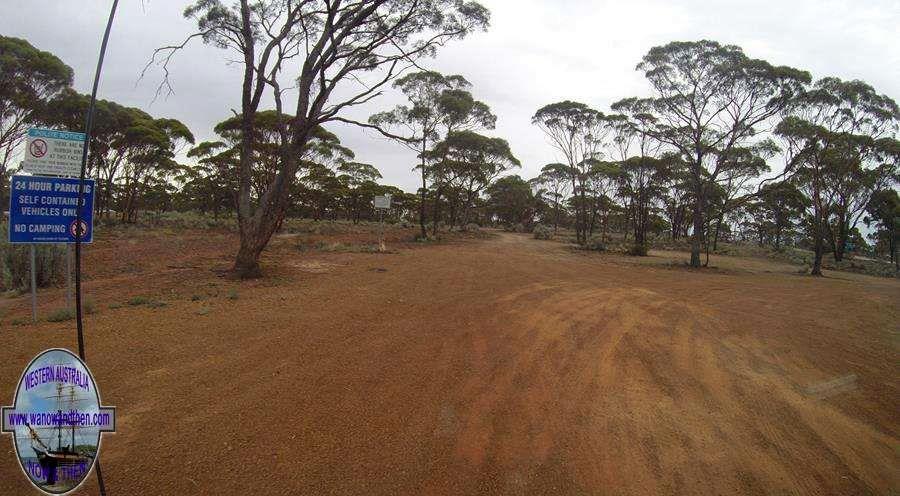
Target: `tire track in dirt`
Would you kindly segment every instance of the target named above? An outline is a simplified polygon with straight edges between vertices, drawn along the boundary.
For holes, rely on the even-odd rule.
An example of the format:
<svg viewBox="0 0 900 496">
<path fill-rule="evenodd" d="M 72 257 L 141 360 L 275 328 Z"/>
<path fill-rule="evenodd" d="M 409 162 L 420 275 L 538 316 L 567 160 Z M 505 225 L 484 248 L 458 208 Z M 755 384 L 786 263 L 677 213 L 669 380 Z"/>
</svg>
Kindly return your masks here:
<svg viewBox="0 0 900 496">
<path fill-rule="evenodd" d="M 160 308 L 128 307 L 91 314 L 88 323 L 91 367 L 103 389 L 104 401 L 119 406 L 123 430 L 104 441 L 104 474 L 116 494 L 888 494 L 899 486 L 897 339 L 900 297 L 896 281 L 815 279 L 783 274 L 721 273 L 654 267 L 615 255 L 573 252 L 560 244 L 504 233 L 489 239 L 401 250 L 394 254 L 317 253 L 314 260 L 334 270 L 307 273 L 311 258 L 288 244 L 265 254 L 275 278 L 241 285 L 239 299 L 186 300 L 190 294 L 227 291 L 212 271 L 228 256 L 222 243 L 193 255 L 197 269 L 185 275 L 160 269 L 185 297 Z M 41 324 L 22 332 L 0 333 L 0 381 L 11 390 L 22 364 L 42 347 L 65 345 L 60 325 Z M 0 453 L 0 494 L 20 494 L 27 489 L 8 452 Z M 804 393 L 809 385 L 849 374 L 858 377 L 854 387 L 820 399 Z M 112 275 L 91 282 L 115 293 L 107 304 L 132 294 L 137 277 L 123 281 Z M 168 279 L 153 283 L 161 291 L 174 291 Z M 191 456 L 172 457 L 188 447 Z M 212 311 L 198 316 L 199 304 Z"/>
</svg>

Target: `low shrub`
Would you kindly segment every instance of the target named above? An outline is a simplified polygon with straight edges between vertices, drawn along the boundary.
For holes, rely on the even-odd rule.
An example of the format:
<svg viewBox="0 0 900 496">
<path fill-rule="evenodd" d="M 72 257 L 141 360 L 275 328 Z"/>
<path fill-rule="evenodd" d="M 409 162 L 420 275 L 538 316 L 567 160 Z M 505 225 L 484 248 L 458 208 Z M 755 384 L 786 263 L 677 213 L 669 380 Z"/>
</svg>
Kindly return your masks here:
<svg viewBox="0 0 900 496">
<path fill-rule="evenodd" d="M 533 237 L 536 239 L 545 240 L 549 240 L 553 239 L 554 235 L 553 229 L 551 227 L 540 224 L 536 224 L 533 230 Z"/>
<path fill-rule="evenodd" d="M 60 308 L 50 313 L 45 319 L 49 322 L 59 322 L 71 320 L 76 317 L 76 310 L 73 306 L 72 308 Z M 82 303 L 82 310 L 83 314 L 92 314 L 94 311 L 94 305 L 93 300 L 84 300 Z"/>
<path fill-rule="evenodd" d="M 648 248 L 646 244 L 634 244 L 628 249 L 626 253 L 631 256 L 648 256 Z"/>
<path fill-rule="evenodd" d="M 154 301 L 148 297 L 144 296 L 136 296 L 130 299 L 126 302 L 131 306 L 135 306 L 146 305 Z"/>
<path fill-rule="evenodd" d="M 468 232 L 476 232 L 480 231 L 480 226 L 476 223 L 469 223 L 464 226 L 463 226 L 462 230 Z"/>
<path fill-rule="evenodd" d="M 76 314 L 75 309 L 66 308 L 62 308 L 54 311 L 49 314 L 45 319 L 49 322 L 60 322 L 70 320 L 75 318 Z"/>
<path fill-rule="evenodd" d="M 7 291 L 12 290 L 23 291 L 29 289 L 31 284 L 30 257 L 30 247 L 26 245 L 10 244 L 4 241 L 0 243 L 0 291 Z M 36 247 L 35 261 L 36 267 L 36 282 L 38 287 L 46 287 L 61 283 L 65 280 L 66 258 L 66 245 L 51 245 L 40 245 Z M 7 239 L 7 225 L 3 224 L 0 228 L 0 238 Z"/>
<path fill-rule="evenodd" d="M 602 252 L 607 250 L 606 244 L 604 242 L 601 237 L 593 237 L 581 246 L 585 250 Z"/>
</svg>

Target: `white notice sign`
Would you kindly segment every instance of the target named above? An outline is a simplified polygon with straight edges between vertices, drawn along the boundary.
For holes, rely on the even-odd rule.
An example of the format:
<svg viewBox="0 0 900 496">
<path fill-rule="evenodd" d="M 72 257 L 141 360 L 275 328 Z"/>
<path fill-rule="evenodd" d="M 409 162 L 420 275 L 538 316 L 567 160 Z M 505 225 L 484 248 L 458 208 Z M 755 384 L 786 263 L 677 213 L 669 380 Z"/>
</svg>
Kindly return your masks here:
<svg viewBox="0 0 900 496">
<path fill-rule="evenodd" d="M 375 196 L 373 202 L 374 208 L 379 209 L 391 209 L 391 194 L 387 194 L 382 196 Z"/>
<path fill-rule="evenodd" d="M 34 174 L 70 177 L 76 177 L 80 175 L 81 161 L 85 137 L 83 133 L 33 128 L 28 131 L 23 171 Z"/>
</svg>

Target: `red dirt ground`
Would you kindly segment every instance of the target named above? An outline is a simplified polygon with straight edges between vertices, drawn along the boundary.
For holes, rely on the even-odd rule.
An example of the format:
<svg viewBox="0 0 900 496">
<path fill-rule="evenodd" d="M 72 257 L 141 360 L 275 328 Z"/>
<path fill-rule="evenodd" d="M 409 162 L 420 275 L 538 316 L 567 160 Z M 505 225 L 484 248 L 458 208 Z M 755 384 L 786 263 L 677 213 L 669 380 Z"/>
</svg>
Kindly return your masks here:
<svg viewBox="0 0 900 496">
<path fill-rule="evenodd" d="M 682 254 L 656 253 L 645 259 L 573 251 L 560 244 L 507 233 L 422 247 L 393 243 L 393 254 L 299 251 L 292 236 L 279 238 L 265 256 L 266 279 L 241 284 L 221 277 L 236 240 L 228 233 L 155 231 L 99 241 L 88 249 L 86 293 L 98 310 L 86 319 L 88 362 L 98 381 L 105 403 L 118 406 L 118 433 L 103 437 L 102 462 L 109 495 L 254 494 L 895 494 L 900 488 L 898 324 L 900 320 L 900 281 L 834 273 L 820 279 L 797 275 L 794 267 L 726 257 L 712 259 L 717 268 L 694 272 L 670 263 Z M 73 322 L 12 326 L 11 320 L 28 314 L 26 298 L 0 301 L 10 314 L 0 321 L 0 393 L 8 404 L 22 368 L 43 348 L 59 346 L 77 349 Z M 19 470 L 10 439 L 0 439 L 0 495 L 36 494 Z M 62 305 L 62 290 L 47 290 L 42 297 L 42 315 Z M 134 295 L 167 303 L 163 307 L 126 304 Z M 77 494 L 97 494 L 93 475 Z M 850 378 L 840 389 L 820 386 L 829 380 Z"/>
</svg>

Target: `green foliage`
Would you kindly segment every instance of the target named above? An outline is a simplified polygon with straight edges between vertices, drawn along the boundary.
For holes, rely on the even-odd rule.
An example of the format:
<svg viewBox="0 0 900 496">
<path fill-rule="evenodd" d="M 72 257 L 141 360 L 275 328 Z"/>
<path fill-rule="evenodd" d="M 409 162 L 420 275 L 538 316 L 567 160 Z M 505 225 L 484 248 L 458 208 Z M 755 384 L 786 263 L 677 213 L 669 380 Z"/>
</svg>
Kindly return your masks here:
<svg viewBox="0 0 900 496">
<path fill-rule="evenodd" d="M 23 142 L 28 128 L 43 122 L 47 108 L 46 104 L 49 99 L 73 83 L 73 70 L 53 54 L 37 49 L 26 40 L 0 35 L 0 205 L 8 205 L 7 189 L 8 185 L 7 170 L 11 165 L 19 144 Z"/>
<path fill-rule="evenodd" d="M 543 240 L 549 240 L 554 238 L 554 232 L 552 228 L 541 224 L 536 224 L 533 229 L 533 238 Z"/>
<path fill-rule="evenodd" d="M 46 320 L 49 322 L 60 322 L 70 320 L 75 318 L 75 313 L 74 309 L 62 308 L 54 311 L 47 315 Z"/>
<path fill-rule="evenodd" d="M 875 242 L 876 251 L 887 253 L 890 259 L 897 264 L 897 247 L 900 242 L 900 197 L 895 189 L 875 191 L 866 205 L 867 216 L 863 220 L 868 227 L 874 227 L 875 231 L 870 236 Z"/>
<path fill-rule="evenodd" d="M 648 255 L 648 248 L 646 244 L 634 244 L 628 249 L 626 253 L 631 256 L 639 256 L 643 257 Z"/>
<path fill-rule="evenodd" d="M 61 308 L 51 312 L 45 319 L 49 322 L 59 322 L 71 320 L 76 318 L 76 310 L 73 306 L 72 308 Z M 83 314 L 92 314 L 94 311 L 94 303 L 90 300 L 84 300 L 82 303 L 82 310 Z"/>
<path fill-rule="evenodd" d="M 626 100 L 615 105 L 635 117 L 649 114 L 651 118 L 641 120 L 642 126 L 652 136 L 675 150 L 686 165 L 693 180 L 689 181 L 694 213 L 691 265 L 700 266 L 701 237 L 703 236 L 708 196 L 717 186 L 740 184 L 740 178 L 751 177 L 764 167 L 765 156 L 771 152 L 771 146 L 756 147 L 760 127 L 791 106 L 810 81 L 809 73 L 792 68 L 772 65 L 764 61 L 747 57 L 741 48 L 733 45 L 722 45 L 714 41 L 703 40 L 695 42 L 674 42 L 652 48 L 636 68 L 644 74 L 654 91 L 654 98 Z M 722 197 L 728 199 L 730 191 Z"/>
<path fill-rule="evenodd" d="M 90 146 L 88 174 L 97 178 L 97 189 L 95 193 L 95 208 L 99 217 L 101 212 L 120 211 L 122 221 L 136 222 L 138 209 L 162 211 L 172 207 L 172 198 L 176 189 L 170 180 L 183 172 L 185 167 L 175 161 L 176 152 L 185 143 L 194 143 L 194 137 L 190 130 L 178 120 L 169 118 L 156 118 L 139 109 L 126 107 L 110 101 L 98 100 L 96 106 Z M 91 98 L 67 88 L 47 102 L 47 110 L 42 120 L 45 125 L 67 129 L 80 129 Z"/>
<path fill-rule="evenodd" d="M 603 113 L 593 109 L 582 103 L 567 100 L 550 104 L 538 109 L 532 118 L 532 123 L 538 126 L 550 140 L 553 147 L 563 155 L 567 163 L 556 169 L 556 173 L 566 172 L 576 201 L 570 202 L 575 211 L 575 229 L 578 240 L 583 241 L 587 235 L 590 203 L 587 198 L 588 191 L 592 189 L 589 183 L 592 176 L 590 170 L 601 155 L 604 139 L 608 133 L 607 118 Z"/>
<path fill-rule="evenodd" d="M 805 194 L 812 208 L 809 229 L 816 251 L 813 273 L 817 274 L 821 265 L 823 248 L 826 241 L 831 245 L 836 261 L 840 262 L 853 231 L 875 191 L 891 188 L 898 180 L 898 162 L 900 146 L 894 137 L 900 122 L 900 108 L 891 98 L 879 94 L 869 85 L 860 81 L 845 81 L 830 77 L 818 80 L 811 90 L 797 98 L 791 113 L 777 125 L 775 132 L 787 145 L 788 169 L 797 188 Z"/>
<path fill-rule="evenodd" d="M 378 129 L 376 124 L 365 125 L 343 116 L 347 109 L 367 102 L 381 93 L 380 89 L 402 74 L 398 66 L 416 65 L 419 58 L 432 56 L 448 41 L 462 38 L 474 31 L 487 29 L 490 12 L 477 2 L 459 0 L 351 2 L 322 5 L 273 2 L 246 8 L 246 4 L 225 4 L 218 0 L 199 0 L 184 10 L 184 15 L 195 20 L 204 42 L 231 51 L 235 60 L 243 61 L 242 137 L 239 149 L 240 167 L 237 205 L 240 213 L 242 243 L 236 258 L 235 269 L 243 278 L 260 276 L 258 257 L 283 217 L 291 195 L 294 176 L 300 165 L 301 153 L 313 137 L 314 125 L 339 120 Z M 280 113 L 286 88 L 279 87 L 278 81 L 293 81 L 289 94 L 296 94 L 296 104 L 287 103 L 286 107 L 296 109 L 297 115 L 278 127 L 283 138 L 278 144 L 277 180 L 264 182 L 253 203 L 250 193 L 255 139 L 250 132 L 261 102 L 274 96 Z M 384 73 L 385 77 L 371 86 L 361 81 L 374 71 Z M 161 51 L 163 57 L 181 49 L 182 44 Z M 353 82 L 360 83 L 348 92 L 334 92 L 335 87 L 353 87 Z M 408 138 L 394 135 L 406 143 Z"/>
<path fill-rule="evenodd" d="M 499 178 L 487 188 L 489 210 L 505 225 L 530 224 L 533 216 L 535 201 L 533 193 L 527 182 L 517 175 L 512 175 Z"/>
<path fill-rule="evenodd" d="M 603 252 L 607 250 L 606 244 L 601 237 L 594 236 L 585 243 L 581 244 L 581 248 L 586 250 L 593 251 Z"/>
<path fill-rule="evenodd" d="M 132 306 L 149 305 L 155 301 L 149 297 L 145 296 L 135 296 L 127 301 L 128 305 Z"/>
<path fill-rule="evenodd" d="M 18 244 L 14 245 L 6 242 L 7 236 L 6 232 L 7 224 L 4 223 L 0 228 L 0 246 L 0 291 L 14 290 L 23 291 L 30 289 L 31 274 L 30 269 L 30 246 Z M 38 288 L 51 286 L 65 281 L 66 255 L 66 249 L 64 245 L 49 244 L 51 245 L 37 245 L 35 257 L 36 267 L 36 280 Z"/>
</svg>

